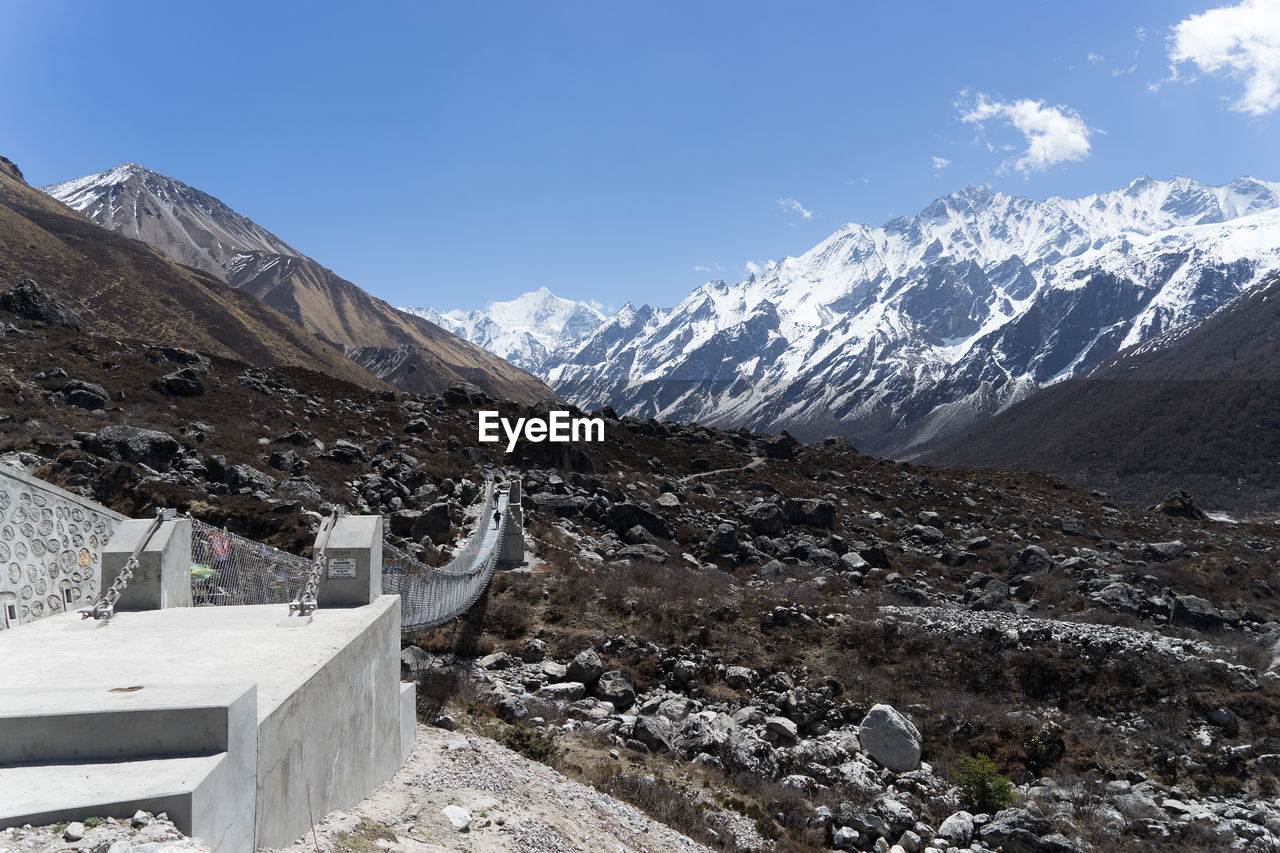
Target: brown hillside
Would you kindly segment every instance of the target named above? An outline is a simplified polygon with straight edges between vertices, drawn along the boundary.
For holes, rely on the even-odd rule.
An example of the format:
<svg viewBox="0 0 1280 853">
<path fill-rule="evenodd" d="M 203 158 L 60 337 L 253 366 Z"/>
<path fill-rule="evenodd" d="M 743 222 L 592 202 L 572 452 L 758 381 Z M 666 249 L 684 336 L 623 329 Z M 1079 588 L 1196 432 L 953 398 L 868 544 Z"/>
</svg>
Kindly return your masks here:
<svg viewBox="0 0 1280 853">
<path fill-rule="evenodd" d="M 1047 470 L 1086 486 L 1107 489 L 1125 498 L 1154 503 L 1179 487 L 1191 491 L 1205 506 L 1240 513 L 1276 513 L 1280 507 L 1280 366 L 1280 273 L 1247 292 L 1208 319 L 1170 332 L 1104 363 L 1085 377 L 1048 387 L 923 458 L 931 464 Z"/>
<path fill-rule="evenodd" d="M 539 380 L 507 362 L 425 320 L 401 312 L 288 245 L 283 240 L 214 197 L 177 180 L 133 164 L 123 164 L 103 173 L 41 188 L 51 196 L 88 215 L 98 225 L 153 246 L 170 259 L 199 268 L 255 296 L 339 349 L 361 348 L 379 355 L 361 364 L 403 390 L 421 393 L 439 392 L 458 379 L 472 382 L 495 395 L 526 402 L 554 399 L 556 394 Z M 394 355 L 395 371 L 379 372 L 377 367 Z"/>
<path fill-rule="evenodd" d="M 108 231 L 26 184 L 16 166 L 6 160 L 0 171 L 0 281 L 6 288 L 28 277 L 53 291 L 83 317 L 91 329 L 102 333 L 188 347 L 261 365 L 294 365 L 321 371 L 369 387 L 381 387 L 381 382 L 309 332 L 250 294 L 235 289 L 205 273 L 174 263 L 149 246 Z"/>
</svg>

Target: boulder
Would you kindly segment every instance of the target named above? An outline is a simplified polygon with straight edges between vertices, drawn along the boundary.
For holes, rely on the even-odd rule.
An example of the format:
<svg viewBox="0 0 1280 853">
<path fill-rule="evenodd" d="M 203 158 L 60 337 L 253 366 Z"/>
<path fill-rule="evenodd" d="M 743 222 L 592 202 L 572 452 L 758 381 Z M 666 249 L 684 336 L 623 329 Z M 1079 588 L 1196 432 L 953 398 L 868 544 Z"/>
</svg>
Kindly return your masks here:
<svg viewBox="0 0 1280 853">
<path fill-rule="evenodd" d="M 1147 543 L 1143 545 L 1143 559 L 1158 562 L 1165 562 L 1176 558 L 1186 553 L 1187 549 L 1186 545 L 1178 539 L 1168 542 Z"/>
<path fill-rule="evenodd" d="M 330 448 L 327 455 L 335 461 L 348 464 L 363 461 L 365 457 L 365 451 L 358 445 L 344 439 L 337 439 Z"/>
<path fill-rule="evenodd" d="M 527 706 L 518 697 L 506 697 L 498 702 L 495 709 L 496 715 L 502 720 L 509 723 L 519 722 L 527 718 L 529 714 Z"/>
<path fill-rule="evenodd" d="M 441 814 L 448 819 L 454 830 L 461 832 L 468 832 L 472 821 L 472 817 L 469 811 L 459 806 L 454 805 L 450 805 L 445 807 L 441 810 Z"/>
<path fill-rule="evenodd" d="M 603 665 L 597 653 L 591 649 L 586 649 L 579 653 L 569 664 L 567 670 L 567 676 L 572 681 L 579 681 L 587 685 L 593 684 L 599 679 L 603 672 Z"/>
<path fill-rule="evenodd" d="M 596 697 L 612 703 L 619 712 L 624 711 L 634 703 L 635 697 L 635 689 L 627 677 L 620 671 L 616 670 L 602 673 L 599 677 L 594 690 Z"/>
<path fill-rule="evenodd" d="M 1221 627 L 1224 621 L 1223 613 L 1202 597 L 1190 595 L 1185 595 L 1175 598 L 1172 614 L 1172 623 L 1203 629 L 1211 629 Z"/>
<path fill-rule="evenodd" d="M 514 661 L 510 655 L 505 652 L 497 652 L 486 656 L 479 659 L 478 664 L 483 668 L 487 670 L 504 670 L 509 668 L 514 665 Z"/>
<path fill-rule="evenodd" d="M 672 532 L 669 526 L 662 518 L 632 502 L 623 502 L 611 505 L 605 513 L 605 523 L 616 533 L 621 536 L 638 524 L 660 539 L 672 539 Z"/>
<path fill-rule="evenodd" d="M 1195 502 L 1192 495 L 1185 490 L 1180 489 L 1173 492 L 1160 503 L 1154 506 L 1153 510 L 1169 516 L 1194 520 L 1208 520 L 1208 516 Z"/>
<path fill-rule="evenodd" d="M 206 389 L 199 373 L 194 368 L 186 367 L 165 375 L 154 381 L 153 386 L 167 396 L 179 396 L 186 397 L 202 395 Z"/>
<path fill-rule="evenodd" d="M 761 502 L 750 507 L 742 513 L 742 517 L 754 533 L 772 536 L 780 532 L 786 523 L 786 517 L 782 509 L 774 503 L 765 503 Z"/>
<path fill-rule="evenodd" d="M 750 668 L 743 666 L 731 666 L 726 669 L 724 679 L 725 683 L 730 687 L 736 690 L 740 690 L 748 688 L 754 684 L 756 680 L 756 673 Z"/>
<path fill-rule="evenodd" d="M 707 552 L 714 554 L 731 554 L 737 551 L 739 544 L 736 528 L 730 524 L 720 524 L 708 539 L 706 543 Z"/>
<path fill-rule="evenodd" d="M 64 394 L 67 404 L 88 410 L 94 410 L 104 408 L 109 400 L 109 393 L 99 385 L 79 380 L 70 380 L 61 387 L 60 391 Z"/>
<path fill-rule="evenodd" d="M 834 527 L 837 513 L 835 505 L 825 500 L 809 500 L 787 499 L 784 504 L 783 508 L 786 518 L 793 523 L 797 523 L 827 529 Z"/>
<path fill-rule="evenodd" d="M 1006 853 L 1078 853 L 1079 848 L 1061 835 L 1053 832 L 1053 827 L 1048 821 L 1034 816 L 1022 808 L 1009 808 L 997 813 L 990 822 L 983 826 L 978 834 L 983 843 L 993 849 L 1000 848 Z"/>
<path fill-rule="evenodd" d="M 915 725 L 888 704 L 876 704 L 868 713 L 859 726 L 859 738 L 866 752 L 879 763 L 890 770 L 899 773 L 914 770 L 919 767 L 921 754 L 921 737 Z"/>
<path fill-rule="evenodd" d="M 224 472 L 223 481 L 234 491 L 246 489 L 252 492 L 263 492 L 269 494 L 275 490 L 276 480 L 265 473 L 247 464 L 239 464 L 226 468 Z"/>
<path fill-rule="evenodd" d="M 936 831 L 935 836 L 947 840 L 952 847 L 968 847 L 972 840 L 974 832 L 974 816 L 966 811 L 960 811 L 951 815 L 943 821 Z"/>
<path fill-rule="evenodd" d="M 103 428 L 83 443 L 89 452 L 112 461 L 144 464 L 156 470 L 164 471 L 179 451 L 178 442 L 166 433 L 130 426 L 118 425 Z"/>
<path fill-rule="evenodd" d="M 546 655 L 546 644 L 542 640 L 531 638 L 524 641 L 520 648 L 521 659 L 527 663 L 537 663 L 543 661 Z"/>
<path fill-rule="evenodd" d="M 537 698 L 555 701 L 576 701 L 582 699 L 586 696 L 586 687 L 583 683 L 575 681 L 569 681 L 545 685 L 537 690 L 536 694 Z"/>
<path fill-rule="evenodd" d="M 761 448 L 768 458 L 787 460 L 793 459 L 801 444 L 785 429 L 778 437 L 763 443 Z"/>
<path fill-rule="evenodd" d="M 668 752 L 672 749 L 669 726 L 663 719 L 656 717 L 642 716 L 637 718 L 633 728 L 632 738 L 641 743 L 652 752 Z"/>
<path fill-rule="evenodd" d="M 1031 545 L 1018 552 L 1010 561 L 1010 572 L 1016 574 L 1047 572 L 1053 567 L 1053 560 L 1045 549 L 1039 546 Z"/>
<path fill-rule="evenodd" d="M 429 539 L 436 544 L 444 542 L 448 537 L 451 526 L 451 521 L 449 513 L 450 505 L 446 502 L 436 502 L 423 511 L 413 523 L 410 533 L 410 537 L 418 541 Z"/>
<path fill-rule="evenodd" d="M 785 741 L 794 741 L 798 735 L 798 729 L 795 723 L 791 720 L 784 717 L 769 717 L 765 722 L 766 729 Z"/>
<path fill-rule="evenodd" d="M 574 517 L 580 514 L 586 502 L 584 498 L 547 492 L 538 492 L 527 498 L 541 510 L 563 517 Z"/>
<path fill-rule="evenodd" d="M 0 308 L 16 316 L 27 320 L 46 323 L 51 326 L 70 328 L 78 331 L 83 328 L 82 321 L 74 311 L 45 292 L 34 280 L 27 278 L 20 281 L 17 286 L 0 296 Z"/>
<path fill-rule="evenodd" d="M 1102 539 L 1101 534 L 1094 528 L 1082 520 L 1068 517 L 1062 519 L 1060 525 L 1063 532 L 1067 534 L 1084 538 L 1094 541 L 1098 541 Z"/>
</svg>

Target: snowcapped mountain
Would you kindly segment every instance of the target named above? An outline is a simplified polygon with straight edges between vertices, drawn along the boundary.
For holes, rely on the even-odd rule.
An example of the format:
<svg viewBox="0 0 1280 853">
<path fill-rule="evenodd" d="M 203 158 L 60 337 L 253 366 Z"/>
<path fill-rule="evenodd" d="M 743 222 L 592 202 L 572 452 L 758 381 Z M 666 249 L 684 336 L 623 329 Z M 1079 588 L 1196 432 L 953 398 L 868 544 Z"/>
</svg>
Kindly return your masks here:
<svg viewBox="0 0 1280 853">
<path fill-rule="evenodd" d="M 293 248 L 278 237 L 207 193 L 135 164 L 124 164 L 97 174 L 40 188 L 43 192 L 83 214 L 101 226 L 152 245 L 171 260 L 204 270 L 265 302 L 329 344 L 334 345 L 377 376 L 408 391 L 427 393 L 443 390 L 451 381 L 466 379 L 500 395 L 535 403 L 552 396 L 546 385 L 506 362 L 420 318 L 405 315 Z"/>
<path fill-rule="evenodd" d="M 133 163 L 117 165 L 108 171 L 39 188 L 108 229 L 162 248 L 173 259 L 226 279 L 226 269 L 251 252 L 300 258 L 305 257 L 275 236 L 210 195 Z"/>
<path fill-rule="evenodd" d="M 575 348 L 550 355 L 539 371 L 562 396 L 588 409 L 607 404 L 629 414 L 765 429 L 789 428 L 807 437 L 841 433 L 868 451 L 909 456 L 945 440 L 1047 384 L 1079 374 L 1121 350 L 1212 312 L 1280 266 L 1280 185 L 1246 178 L 1213 188 L 1182 177 L 1160 182 L 1144 177 L 1119 190 L 1072 200 L 1057 198 L 1039 201 L 971 187 L 936 200 L 913 218 L 901 217 L 876 228 L 848 223 L 801 257 L 787 258 L 737 284 L 709 281 L 672 309 L 626 305 Z"/>
<path fill-rule="evenodd" d="M 555 296 L 545 286 L 509 301 L 491 302 L 482 310 L 439 312 L 431 308 L 402 307 L 398 310 L 426 319 L 527 370 L 538 374 L 553 354 L 580 341 L 601 325 L 607 316 L 588 304 Z"/>
</svg>

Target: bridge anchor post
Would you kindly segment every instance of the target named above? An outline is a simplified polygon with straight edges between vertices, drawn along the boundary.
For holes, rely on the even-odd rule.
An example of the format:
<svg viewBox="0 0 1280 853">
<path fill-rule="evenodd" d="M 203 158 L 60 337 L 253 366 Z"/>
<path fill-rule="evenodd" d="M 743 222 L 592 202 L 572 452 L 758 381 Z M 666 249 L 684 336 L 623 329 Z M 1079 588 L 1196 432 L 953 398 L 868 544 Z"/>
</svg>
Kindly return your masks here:
<svg viewBox="0 0 1280 853">
<path fill-rule="evenodd" d="M 133 578 L 125 588 L 115 606 L 116 611 L 140 611 L 193 606 L 191 583 L 191 520 L 186 518 L 174 518 L 161 523 L 139 554 Z M 141 540 L 152 527 L 153 521 L 132 519 L 120 522 L 102 553 L 100 591 L 107 589 L 117 578 Z"/>
<path fill-rule="evenodd" d="M 382 557 L 383 519 L 381 515 L 343 516 L 337 518 L 325 548 L 325 561 L 321 568 L 316 600 L 320 608 L 335 606 L 360 606 L 369 604 L 382 594 Z M 316 548 L 322 544 L 317 540 Z"/>
<path fill-rule="evenodd" d="M 523 532 L 523 517 L 521 503 L 521 480 L 513 479 L 510 486 L 507 509 L 508 515 L 503 538 L 499 546 L 498 561 L 499 565 L 512 566 L 525 563 Z"/>
</svg>

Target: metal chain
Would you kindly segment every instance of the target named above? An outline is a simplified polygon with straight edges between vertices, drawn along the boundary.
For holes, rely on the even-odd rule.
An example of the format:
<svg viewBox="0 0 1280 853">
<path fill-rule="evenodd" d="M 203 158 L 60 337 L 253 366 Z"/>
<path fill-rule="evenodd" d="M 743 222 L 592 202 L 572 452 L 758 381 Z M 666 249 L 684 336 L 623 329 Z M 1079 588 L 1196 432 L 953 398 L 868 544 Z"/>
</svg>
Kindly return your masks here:
<svg viewBox="0 0 1280 853">
<path fill-rule="evenodd" d="M 109 588 L 89 607 L 79 611 L 83 619 L 91 617 L 98 620 L 107 621 L 115 615 L 115 607 L 120 597 L 134 576 L 134 571 L 139 565 L 139 555 L 163 522 L 174 518 L 175 510 L 157 508 L 155 518 L 141 538 L 123 567 Z"/>
<path fill-rule="evenodd" d="M 325 561 L 325 551 L 338 515 L 336 508 L 323 524 L 318 541 L 317 548 L 304 585 L 297 598 L 289 604 L 289 615 L 308 616 L 317 609 L 317 597 L 320 574 Z"/>
</svg>

